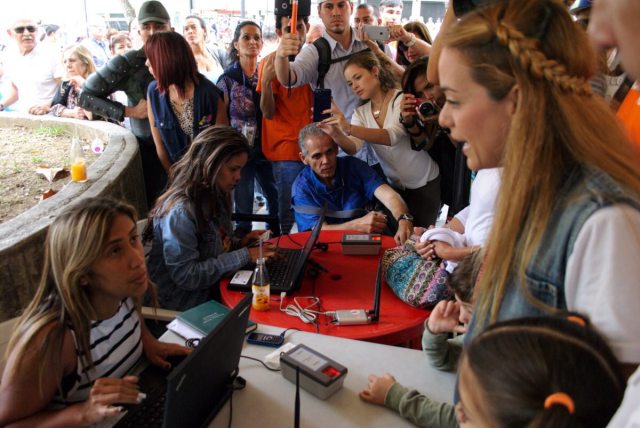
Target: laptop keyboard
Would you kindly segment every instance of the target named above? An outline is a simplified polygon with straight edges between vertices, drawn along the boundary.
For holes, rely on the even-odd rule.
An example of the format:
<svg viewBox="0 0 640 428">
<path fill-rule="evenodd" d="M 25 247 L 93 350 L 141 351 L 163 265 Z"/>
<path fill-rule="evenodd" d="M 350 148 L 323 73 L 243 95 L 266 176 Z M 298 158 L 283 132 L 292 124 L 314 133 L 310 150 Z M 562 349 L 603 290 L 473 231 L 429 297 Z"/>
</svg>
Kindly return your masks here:
<svg viewBox="0 0 640 428">
<path fill-rule="evenodd" d="M 116 425 L 116 427 L 161 427 L 163 421 L 165 404 L 166 390 L 163 390 L 154 395 L 152 400 L 149 399 L 150 395 L 140 404 L 130 408 L 124 418 L 121 419 Z"/>
<path fill-rule="evenodd" d="M 140 404 L 132 405 L 124 405 L 128 412 L 118 422 L 114 427 L 161 427 L 163 423 L 167 385 L 166 377 L 168 372 L 154 365 L 149 365 L 139 376 L 139 383 L 140 391 L 145 393 L 147 396 Z M 184 356 L 171 356 L 167 358 L 174 369 L 186 357 Z"/>
<path fill-rule="evenodd" d="M 269 259 L 266 263 L 267 271 L 269 275 L 271 287 L 285 288 L 289 284 L 285 284 L 285 280 L 290 271 L 294 269 L 299 259 L 302 255 L 302 251 L 299 249 L 293 249 L 279 248 L 277 251 L 279 257 Z"/>
</svg>

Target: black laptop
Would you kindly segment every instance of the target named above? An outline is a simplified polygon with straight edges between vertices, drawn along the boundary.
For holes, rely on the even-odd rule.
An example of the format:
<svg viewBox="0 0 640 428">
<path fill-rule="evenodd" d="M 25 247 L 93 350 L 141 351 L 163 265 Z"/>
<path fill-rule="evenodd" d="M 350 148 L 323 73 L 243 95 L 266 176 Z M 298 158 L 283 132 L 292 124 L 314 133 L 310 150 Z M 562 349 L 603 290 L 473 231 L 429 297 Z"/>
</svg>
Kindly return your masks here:
<svg viewBox="0 0 640 428">
<path fill-rule="evenodd" d="M 270 293 L 277 294 L 284 292 L 289 293 L 300 288 L 302 282 L 305 266 L 314 247 L 317 242 L 325 217 L 323 209 L 309 237 L 303 247 L 298 249 L 278 248 L 279 257 L 269 260 L 266 265 L 270 281 Z M 231 290 L 251 292 L 251 281 L 246 284 L 229 283 L 228 288 Z M 291 239 L 284 236 L 279 239 Z"/>
<path fill-rule="evenodd" d="M 140 374 L 140 390 L 148 395 L 141 404 L 129 407 L 126 415 L 117 423 L 117 427 L 131 426 L 140 427 L 150 426 L 155 427 L 195 427 L 206 426 L 215 416 L 230 397 L 238 373 L 239 361 L 250 311 L 251 295 L 247 295 L 238 303 L 218 326 L 203 339 L 193 352 L 174 368 L 169 374 L 154 366 L 150 366 Z"/>
</svg>

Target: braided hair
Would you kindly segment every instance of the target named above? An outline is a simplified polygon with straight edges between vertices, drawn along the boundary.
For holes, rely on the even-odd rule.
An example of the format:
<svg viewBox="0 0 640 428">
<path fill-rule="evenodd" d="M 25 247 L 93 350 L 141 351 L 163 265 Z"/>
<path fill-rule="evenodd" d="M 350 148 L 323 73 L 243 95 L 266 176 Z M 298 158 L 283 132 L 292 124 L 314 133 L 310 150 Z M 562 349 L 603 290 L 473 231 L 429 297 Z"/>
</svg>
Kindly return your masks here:
<svg viewBox="0 0 640 428">
<path fill-rule="evenodd" d="M 502 150 L 500 164 L 503 168 L 502 187 L 496 203 L 496 212 L 483 269 L 486 274 L 480 279 L 476 315 L 491 322 L 496 320 L 508 286 L 518 287 L 525 282 L 525 270 L 535 253 L 549 222 L 567 173 L 587 167 L 603 171 L 619 183 L 631 195 L 640 196 L 640 173 L 637 166 L 640 159 L 617 124 L 615 117 L 602 98 L 592 95 L 589 81 L 596 70 L 596 57 L 584 31 L 573 20 L 564 6 L 556 0 L 497 0 L 466 15 L 442 35 L 443 52 L 449 49 L 460 54 L 474 82 L 484 87 L 494 101 L 503 100 L 509 94 L 515 93 L 517 101 Z M 547 311 L 553 311 L 537 300 L 522 286 L 523 292 L 531 304 Z M 518 283 L 510 283 L 514 272 Z"/>
</svg>

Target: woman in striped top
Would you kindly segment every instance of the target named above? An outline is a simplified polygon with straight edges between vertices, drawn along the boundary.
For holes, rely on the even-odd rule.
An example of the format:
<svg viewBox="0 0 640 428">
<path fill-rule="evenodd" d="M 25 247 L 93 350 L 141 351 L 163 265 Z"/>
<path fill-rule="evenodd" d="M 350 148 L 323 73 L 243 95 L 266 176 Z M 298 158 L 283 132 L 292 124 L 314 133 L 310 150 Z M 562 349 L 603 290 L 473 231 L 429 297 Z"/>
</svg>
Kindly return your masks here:
<svg viewBox="0 0 640 428">
<path fill-rule="evenodd" d="M 137 403 L 140 397 L 136 377 L 125 375 L 143 352 L 152 363 L 168 369 L 167 355 L 188 354 L 189 348 L 158 342 L 147 330 L 138 310 L 141 299 L 149 287 L 143 250 L 137 231 L 135 211 L 131 206 L 104 198 L 86 199 L 58 217 L 49 228 L 45 248 L 45 263 L 38 290 L 18 322 L 7 349 L 6 364 L 0 385 L 0 426 L 18 422 L 24 425 L 75 426 L 90 425 L 123 410 L 114 403 Z"/>
</svg>

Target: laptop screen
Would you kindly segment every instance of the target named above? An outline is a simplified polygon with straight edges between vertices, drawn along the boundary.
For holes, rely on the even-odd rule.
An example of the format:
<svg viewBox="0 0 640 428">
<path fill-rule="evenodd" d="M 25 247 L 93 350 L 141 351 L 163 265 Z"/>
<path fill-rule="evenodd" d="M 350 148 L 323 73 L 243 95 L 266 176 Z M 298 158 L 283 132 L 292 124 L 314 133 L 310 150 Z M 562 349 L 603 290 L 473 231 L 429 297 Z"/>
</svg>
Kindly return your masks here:
<svg viewBox="0 0 640 428">
<path fill-rule="evenodd" d="M 233 381 L 237 375 L 240 357 L 249 316 L 251 300 L 251 293 L 242 299 L 213 331 L 207 335 L 189 356 L 167 376 L 167 391 L 164 420 L 164 427 L 184 427 L 201 426 L 209 422 L 215 416 L 231 394 Z"/>
<path fill-rule="evenodd" d="M 297 260 L 297 264 L 295 267 L 294 272 L 296 272 L 296 277 L 300 277 L 303 271 L 305 265 L 317 241 L 324 222 L 325 216 L 325 209 L 323 209 L 313 229 L 302 250 L 302 256 Z"/>
</svg>

